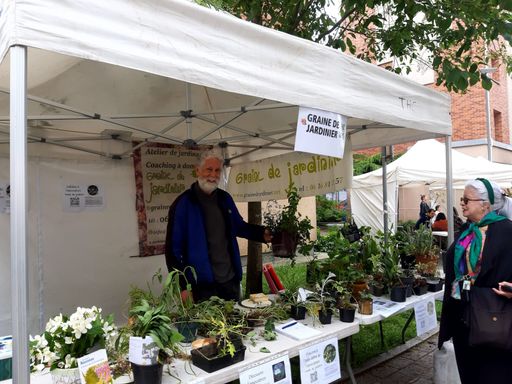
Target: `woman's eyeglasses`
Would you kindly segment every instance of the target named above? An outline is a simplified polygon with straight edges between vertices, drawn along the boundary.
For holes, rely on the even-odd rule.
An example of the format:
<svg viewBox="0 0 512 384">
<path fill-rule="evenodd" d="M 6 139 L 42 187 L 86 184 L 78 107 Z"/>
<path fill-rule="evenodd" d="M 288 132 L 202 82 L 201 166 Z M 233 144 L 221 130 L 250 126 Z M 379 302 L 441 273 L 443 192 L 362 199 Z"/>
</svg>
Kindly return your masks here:
<svg viewBox="0 0 512 384">
<path fill-rule="evenodd" d="M 466 205 L 470 201 L 486 201 L 483 199 L 473 199 L 465 197 L 461 197 L 460 200 L 462 202 Z"/>
</svg>

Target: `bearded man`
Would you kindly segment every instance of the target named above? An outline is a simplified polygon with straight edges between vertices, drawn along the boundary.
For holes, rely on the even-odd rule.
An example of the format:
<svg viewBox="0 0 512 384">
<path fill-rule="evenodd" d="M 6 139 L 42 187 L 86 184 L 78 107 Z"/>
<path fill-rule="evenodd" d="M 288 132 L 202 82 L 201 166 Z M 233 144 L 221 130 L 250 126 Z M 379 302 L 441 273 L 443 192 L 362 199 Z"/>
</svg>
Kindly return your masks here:
<svg viewBox="0 0 512 384">
<path fill-rule="evenodd" d="M 186 270 L 187 278 L 192 285 L 193 300 L 197 302 L 216 296 L 228 300 L 240 300 L 240 282 L 242 278 L 242 268 L 238 244 L 236 237 L 240 237 L 259 242 L 271 242 L 271 233 L 266 227 L 246 223 L 241 216 L 231 196 L 225 191 L 218 188 L 223 166 L 223 159 L 213 151 L 208 151 L 201 154 L 196 171 L 197 181 L 174 201 L 169 210 L 165 249 L 166 263 L 169 271 L 176 269 L 184 271 L 187 266 L 193 267 L 197 276 L 197 281 L 193 279 L 190 270 Z M 182 296 L 184 300 L 188 294 L 182 284 Z"/>
</svg>

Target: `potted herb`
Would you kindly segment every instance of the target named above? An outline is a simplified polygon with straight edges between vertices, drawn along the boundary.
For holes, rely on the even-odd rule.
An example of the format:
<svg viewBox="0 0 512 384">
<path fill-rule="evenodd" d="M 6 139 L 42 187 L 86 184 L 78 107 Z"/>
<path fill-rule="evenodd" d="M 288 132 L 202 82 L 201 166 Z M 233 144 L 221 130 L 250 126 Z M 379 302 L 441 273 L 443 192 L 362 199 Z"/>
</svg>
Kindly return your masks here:
<svg viewBox="0 0 512 384">
<path fill-rule="evenodd" d="M 279 295 L 281 302 L 285 304 L 290 306 L 290 315 L 293 319 L 298 320 L 304 320 L 306 315 L 306 302 L 301 299 L 299 294 L 297 290 L 292 290 L 288 289 L 285 291 L 280 293 Z"/>
<path fill-rule="evenodd" d="M 432 274 L 437 267 L 439 256 L 439 249 L 435 246 L 434 239 L 431 229 L 424 225 L 420 225 L 418 230 L 409 229 L 404 242 L 404 251 L 407 255 L 414 256 L 415 262 L 417 264 L 421 263 L 429 266 Z"/>
<path fill-rule="evenodd" d="M 332 309 L 335 304 L 335 299 L 326 288 L 328 284 L 332 283 L 334 278 L 337 276 L 333 273 L 329 273 L 327 277 L 323 281 L 321 286 L 317 284 L 316 291 L 312 295 L 308 296 L 308 301 L 315 303 L 318 303 L 318 315 L 319 321 L 323 324 L 330 324 L 332 316 Z"/>
<path fill-rule="evenodd" d="M 367 289 L 366 291 L 362 291 L 360 295 L 360 299 L 358 302 L 358 310 L 361 315 L 371 315 L 373 312 L 373 298 L 369 291 Z"/>
<path fill-rule="evenodd" d="M 384 280 L 390 291 L 390 300 L 397 302 L 402 302 L 406 301 L 407 293 L 407 288 L 400 279 L 401 269 L 397 250 L 391 238 L 387 247 L 383 255 L 382 262 L 384 273 Z"/>
<path fill-rule="evenodd" d="M 292 181 L 286 191 L 287 195 L 288 205 L 281 210 L 268 209 L 264 216 L 264 223 L 269 228 L 273 235 L 272 240 L 272 250 L 275 257 L 290 258 L 294 264 L 297 249 L 302 254 L 309 254 L 314 245 L 310 240 L 310 230 L 313 228 L 309 218 L 301 218 L 301 214 L 298 212 L 298 208 L 300 197 L 296 186 Z"/>
<path fill-rule="evenodd" d="M 107 343 L 112 342 L 117 330 L 113 323 L 113 315 L 103 318 L 101 308 L 94 307 L 88 308 L 78 307 L 75 313 L 68 316 L 60 314 L 49 320 L 43 334 L 30 337 L 29 349 L 30 353 L 30 366 L 32 371 L 41 371 L 46 368 L 50 368 L 53 383 L 80 383 L 77 359 L 91 352 L 96 349 L 105 347 Z M 109 373 L 108 377 L 103 377 L 104 381 L 112 380 Z"/>
</svg>

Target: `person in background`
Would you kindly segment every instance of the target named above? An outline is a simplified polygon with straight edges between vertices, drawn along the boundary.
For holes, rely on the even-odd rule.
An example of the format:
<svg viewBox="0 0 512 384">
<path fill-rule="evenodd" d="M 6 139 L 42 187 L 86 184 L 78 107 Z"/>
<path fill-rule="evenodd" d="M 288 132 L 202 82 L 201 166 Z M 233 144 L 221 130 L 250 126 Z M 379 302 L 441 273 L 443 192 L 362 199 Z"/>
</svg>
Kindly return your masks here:
<svg viewBox="0 0 512 384">
<path fill-rule="evenodd" d="M 440 210 L 440 205 L 436 205 L 434 209 L 435 210 L 434 215 L 431 219 L 431 224 L 434 224 L 435 221 L 438 214 L 439 214 Z"/>
<path fill-rule="evenodd" d="M 242 268 L 237 237 L 242 237 L 253 241 L 271 242 L 271 233 L 266 227 L 246 223 L 241 216 L 231 196 L 225 191 L 218 188 L 222 171 L 223 159 L 213 151 L 207 151 L 202 154 L 196 170 L 197 181 L 174 201 L 169 210 L 165 249 L 166 263 L 169 271 L 176 269 L 184 271 L 187 266 L 193 267 L 197 275 L 196 282 L 188 272 L 187 277 L 192 286 L 192 296 L 195 301 L 206 300 L 213 295 L 228 300 L 240 300 L 240 282 L 242 278 Z M 188 294 L 183 284 L 182 298 L 186 299 Z"/>
<path fill-rule="evenodd" d="M 512 352 L 497 348 L 470 346 L 468 341 L 469 331 L 466 315 L 469 305 L 467 291 L 471 292 L 471 287 L 487 288 L 495 293 L 508 299 L 512 299 L 512 294 L 505 291 L 502 287 L 512 287 L 512 249 L 510 241 L 512 237 L 512 222 L 495 212 L 502 208 L 505 200 L 498 185 L 485 179 L 475 179 L 466 184 L 461 202 L 462 213 L 468 220 L 461 228 L 461 233 L 447 251 L 446 264 L 445 286 L 438 345 L 440 349 L 444 342 L 452 338 L 454 346 L 457 364 L 462 384 L 509 384 L 512 379 Z"/>
<path fill-rule="evenodd" d="M 432 226 L 432 230 L 435 231 L 447 231 L 448 229 L 448 224 L 447 219 L 445 214 L 441 212 L 439 212 L 435 218 L 435 220 Z"/>
<path fill-rule="evenodd" d="M 461 229 L 464 224 L 464 220 L 460 217 L 457 209 L 455 208 L 457 207 L 453 207 L 453 211 L 454 227 L 454 235 L 456 238 L 459 234 Z"/>
<path fill-rule="evenodd" d="M 415 228 L 416 230 L 420 228 L 420 225 L 425 225 L 430 228 L 431 224 L 431 219 L 434 215 L 435 211 L 431 208 L 427 210 L 426 214 L 421 217 L 418 220 L 415 225 Z"/>
<path fill-rule="evenodd" d="M 420 197 L 421 201 L 420 200 L 419 218 L 421 219 L 425 217 L 430 208 L 427 202 L 426 201 L 426 197 L 423 193 Z"/>
</svg>

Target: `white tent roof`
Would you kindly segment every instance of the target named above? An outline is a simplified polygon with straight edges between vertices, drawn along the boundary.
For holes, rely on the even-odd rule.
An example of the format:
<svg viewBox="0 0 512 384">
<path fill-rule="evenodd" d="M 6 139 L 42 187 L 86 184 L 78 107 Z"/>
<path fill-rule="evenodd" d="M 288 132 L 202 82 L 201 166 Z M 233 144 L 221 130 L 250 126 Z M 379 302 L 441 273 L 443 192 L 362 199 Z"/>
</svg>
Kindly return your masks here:
<svg viewBox="0 0 512 384">
<path fill-rule="evenodd" d="M 353 149 L 357 149 L 435 137 L 450 134 L 449 97 L 335 50 L 184 1 L 176 0 L 77 0 L 73 1 L 51 0 L 5 1 L 0 20 L 0 55 L 8 57 L 8 47 L 17 44 L 31 47 L 28 54 L 29 94 L 34 96 L 29 106 L 31 140 L 38 141 L 40 137 L 103 153 L 97 139 L 108 139 L 112 130 L 121 131 L 121 138 L 141 139 L 178 143 L 191 138 L 197 143 L 212 144 L 225 140 L 229 145 L 229 156 L 238 161 L 267 157 L 293 149 L 297 106 L 306 106 L 348 115 Z M 0 70 L 0 86 L 8 90 L 9 60 L 3 60 Z M 0 96 L 0 115 L 8 116 L 8 94 Z M 190 119 L 184 119 L 183 112 L 191 109 Z M 7 116 L 3 127 L 0 131 L 7 132 Z M 253 151 L 263 146 L 266 151 Z"/>
<path fill-rule="evenodd" d="M 390 217 L 390 223 L 396 227 L 397 187 L 403 185 L 417 183 L 428 184 L 430 188 L 445 188 L 446 182 L 446 152 L 445 145 L 435 140 L 424 140 L 416 143 L 404 154 L 396 160 L 387 165 L 388 199 L 388 206 Z M 352 209 L 355 219 L 359 225 L 367 225 L 377 229 L 383 229 L 382 206 L 382 168 L 353 178 L 351 199 Z M 452 149 L 451 153 L 452 158 L 453 188 L 463 188 L 466 181 L 480 177 L 485 177 L 505 187 L 509 187 L 512 182 L 512 165 L 503 164 L 491 162 L 481 157 L 472 157 Z"/>
</svg>

